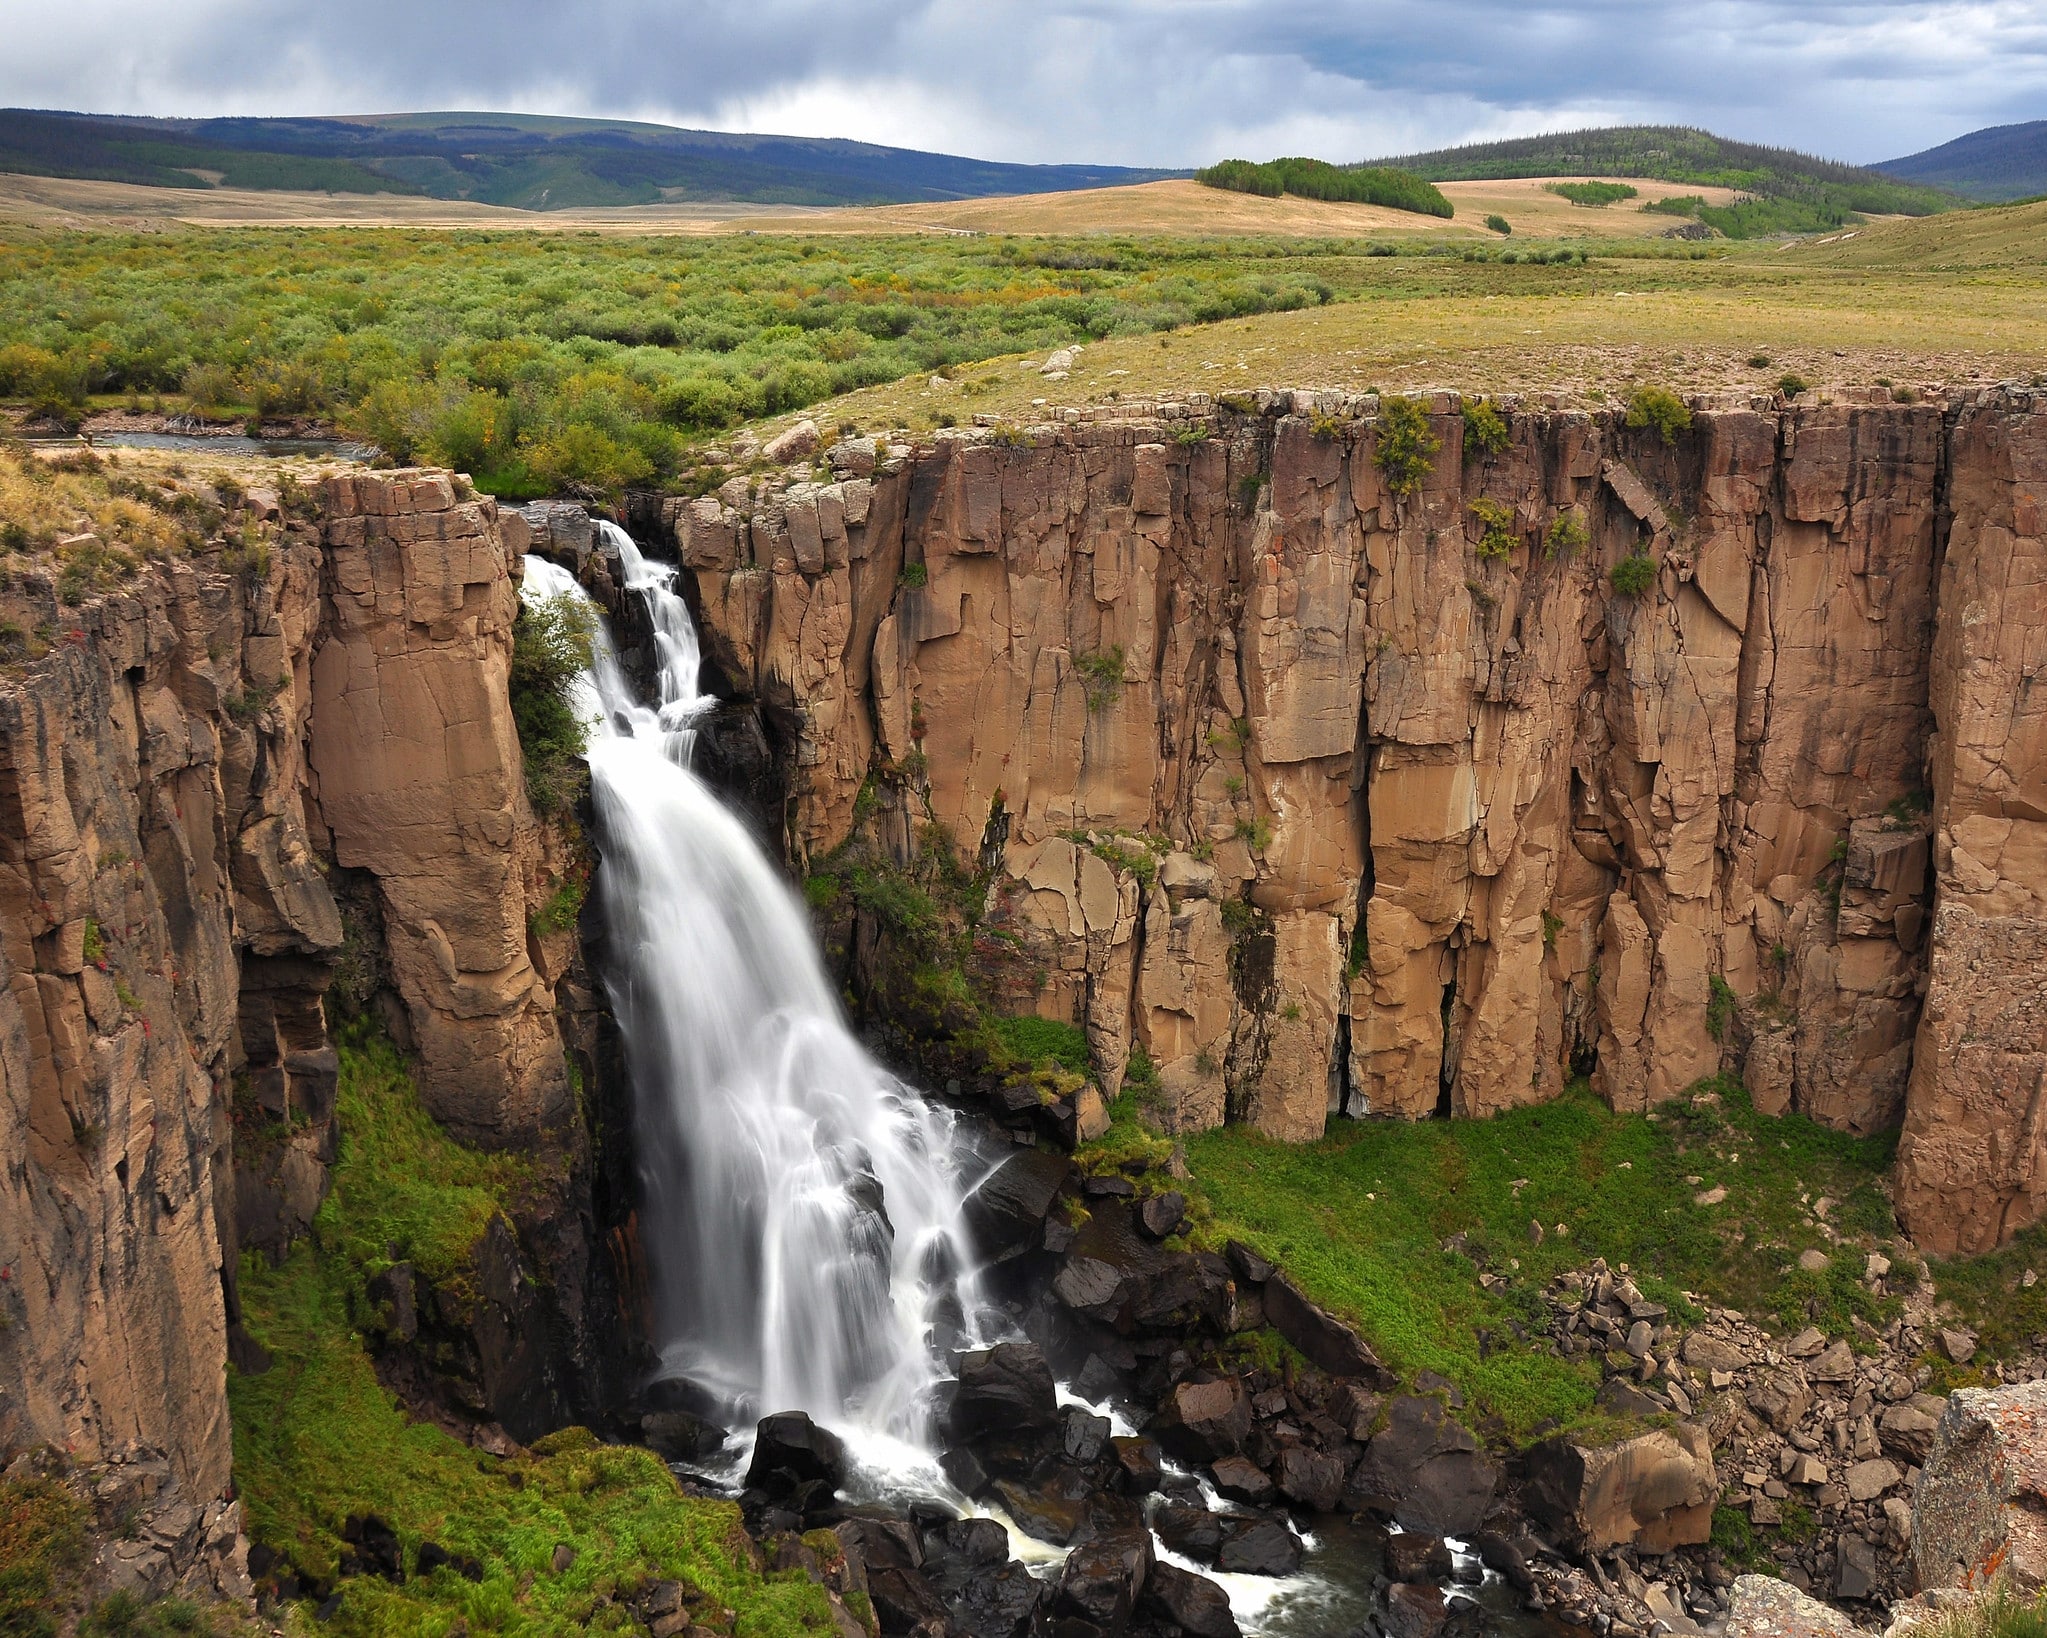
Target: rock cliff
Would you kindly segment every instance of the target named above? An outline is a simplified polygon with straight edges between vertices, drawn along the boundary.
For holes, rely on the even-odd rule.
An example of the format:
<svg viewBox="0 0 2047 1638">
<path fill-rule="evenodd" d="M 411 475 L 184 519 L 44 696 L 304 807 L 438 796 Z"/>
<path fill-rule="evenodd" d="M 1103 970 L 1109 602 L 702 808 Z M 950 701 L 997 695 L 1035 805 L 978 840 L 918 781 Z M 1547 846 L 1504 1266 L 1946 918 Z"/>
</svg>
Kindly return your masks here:
<svg viewBox="0 0 2047 1638">
<path fill-rule="evenodd" d="M 480 1320 L 538 1355 L 589 1346 L 580 1307 L 588 1292 L 587 1140 L 576 1128 L 553 992 L 568 963 L 527 933 L 554 847 L 529 811 L 506 683 L 519 560 L 491 501 L 469 497 L 444 473 L 335 477 L 314 491 L 222 485 L 205 496 L 223 525 L 188 554 L 150 562 L 119 591 L 69 606 L 35 573 L 14 576 L 7 612 L 56 635 L 49 653 L 0 677 L 0 1374 L 0 1448 L 52 1443 L 88 1463 L 130 1446 L 162 1450 L 195 1505 L 224 1493 L 230 1472 L 225 1373 L 232 1348 L 249 1369 L 263 1362 L 235 1333 L 235 1266 L 242 1247 L 280 1254 L 311 1224 L 333 1158 L 337 1058 L 322 1003 L 338 969 L 418 1047 L 422 1090 L 441 1119 L 468 1141 L 533 1149 L 545 1160 L 519 1243 L 498 1223 L 489 1253 L 514 1312 Z M 501 1385 L 485 1359 L 477 1414 L 522 1421 L 526 1438 L 564 1419 L 571 1390 L 552 1359 Z M 533 1264 L 563 1271 L 552 1310 L 534 1295 Z"/>
<path fill-rule="evenodd" d="M 1379 401 L 1300 392 L 1066 412 L 1055 425 L 958 432 L 917 447 L 850 438 L 809 465 L 745 479 L 661 510 L 725 680 L 790 727 L 788 846 L 801 859 L 838 846 L 875 771 L 962 849 L 999 864 L 993 897 L 1037 1011 L 1083 1024 L 1109 1087 L 1141 1044 L 1161 1077 L 1160 1119 L 1185 1130 L 1240 1117 L 1286 1139 L 1317 1135 L 1330 1113 L 1479 1116 L 1555 1094 L 1579 1070 L 1618 1108 L 1645 1109 L 1720 1068 L 1739 1069 L 1758 1103 L 1861 1133 L 1906 1125 L 1899 1189 L 1909 1225 L 1932 1250 L 1995 1239 L 2041 1215 L 2032 1127 L 2047 1031 L 2038 1004 L 2046 724 L 2031 685 L 2042 645 L 2040 488 L 2047 414 L 2037 394 L 2002 390 L 1907 405 L 1882 394 L 1698 404 L 1671 438 L 1614 413 L 1503 403 L 1505 438 L 1467 438 L 1466 406 L 1445 394 L 1424 403 L 1434 454 L 1410 489 L 1388 447 Z"/>
</svg>

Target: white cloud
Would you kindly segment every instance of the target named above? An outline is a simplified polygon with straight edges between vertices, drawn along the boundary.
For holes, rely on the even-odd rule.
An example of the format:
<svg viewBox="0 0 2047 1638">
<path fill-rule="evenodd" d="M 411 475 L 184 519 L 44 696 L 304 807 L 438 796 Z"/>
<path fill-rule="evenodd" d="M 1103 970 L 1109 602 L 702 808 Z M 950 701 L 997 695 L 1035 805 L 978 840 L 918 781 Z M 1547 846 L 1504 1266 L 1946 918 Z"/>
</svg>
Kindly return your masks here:
<svg viewBox="0 0 2047 1638">
<path fill-rule="evenodd" d="M 682 124 L 834 135 L 1010 160 L 1192 165 L 1231 153 L 1309 152 L 1343 159 L 1590 123 L 1665 120 L 1865 161 L 1915 150 L 1973 128 L 2047 113 L 2047 14 L 2035 0 L 1241 0 L 391 0 L 297 0 L 40 0 L 12 19 L 0 76 L 0 103 L 170 114 L 357 112 L 457 107 L 649 118 Z"/>
</svg>

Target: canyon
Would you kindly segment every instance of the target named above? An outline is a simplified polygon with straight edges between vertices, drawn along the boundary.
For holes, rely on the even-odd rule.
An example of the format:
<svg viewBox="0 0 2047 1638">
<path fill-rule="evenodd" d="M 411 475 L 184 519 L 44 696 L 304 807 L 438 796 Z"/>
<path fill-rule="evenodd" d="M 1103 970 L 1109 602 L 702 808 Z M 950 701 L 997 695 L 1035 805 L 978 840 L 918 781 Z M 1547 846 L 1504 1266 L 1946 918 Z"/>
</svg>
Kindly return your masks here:
<svg viewBox="0 0 2047 1638">
<path fill-rule="evenodd" d="M 2047 1214 L 2036 1108 L 2047 1089 L 2047 649 L 2047 394 L 2003 387 L 1908 403 L 1881 392 L 1699 401 L 1668 431 L 1598 407 L 1290 392 L 1113 404 L 905 442 L 795 428 L 711 495 L 629 497 L 627 523 L 679 563 L 725 723 L 705 729 L 707 761 L 797 873 L 875 834 L 898 863 L 957 852 L 986 871 L 985 966 L 1004 1005 L 1082 1027 L 1101 1092 L 1142 1084 L 1146 1118 L 1171 1137 L 1237 1121 L 1299 1143 L 1338 1119 L 1478 1119 L 1557 1096 L 1581 1075 L 1614 1109 L 1648 1113 L 1714 1074 L 1738 1075 L 1756 1106 L 1860 1134 L 1899 1130 L 1894 1196 L 1903 1227 L 1931 1254 L 1987 1251 Z M 575 825 L 531 805 L 509 687 L 524 552 L 569 567 L 634 646 L 622 570 L 579 506 L 501 507 L 452 474 L 403 469 L 238 487 L 243 543 L 149 563 L 118 590 L 70 604 L 31 575 L 10 593 L 56 640 L 0 688 L 0 1222 L 6 1229 L 0 1447 L 54 1446 L 89 1465 L 160 1451 L 183 1495 L 210 1503 L 232 1483 L 226 1374 L 265 1368 L 236 1295 L 242 1253 L 280 1258 L 313 1228 L 336 1156 L 336 1018 L 370 1020 L 413 1056 L 421 1098 L 451 1137 L 531 1163 L 534 1181 L 483 1233 L 463 1277 L 425 1298 L 391 1381 L 411 1402 L 491 1443 L 613 1417 L 649 1369 L 622 1051 L 601 986 L 602 918 L 546 913 L 586 863 Z M 1075 1095 L 1052 1123 L 1069 1146 L 1107 1120 Z M 1266 1266 L 1263 1303 L 1302 1300 Z"/>
<path fill-rule="evenodd" d="M 1440 394 L 1425 405 L 1438 454 L 1412 494 L 1398 494 L 1378 456 L 1377 399 L 1302 392 L 1097 407 L 1040 427 L 967 430 L 915 447 L 848 438 L 797 477 L 738 477 L 716 495 L 642 508 L 693 574 L 705 638 L 740 692 L 786 723 L 787 849 L 800 861 L 839 847 L 877 766 L 963 851 L 1001 860 L 996 893 L 1034 1011 L 1084 1024 L 1102 1085 L 1113 1093 L 1135 1045 L 1157 1066 L 1169 1132 L 1242 1119 L 1289 1141 L 1317 1136 L 1332 1115 L 1477 1117 L 1554 1095 L 1580 1071 L 1616 1109 L 1648 1110 L 1723 1068 L 1740 1073 L 1757 1105 L 1861 1134 L 1901 1127 L 1897 1198 L 1907 1230 L 1931 1252 L 1987 1250 L 2042 1213 L 2034 1114 L 2047 1064 L 2037 974 L 2047 947 L 2047 703 L 2040 694 L 2047 414 L 2035 393 L 1997 388 L 1907 404 L 1873 388 L 1798 402 L 1696 400 L 1683 433 L 1631 427 L 1625 414 L 1509 400 L 1491 449 L 1468 443 L 1462 403 Z M 1614 566 L 1646 557 L 1654 576 L 1638 595 L 1615 589 Z"/>
</svg>

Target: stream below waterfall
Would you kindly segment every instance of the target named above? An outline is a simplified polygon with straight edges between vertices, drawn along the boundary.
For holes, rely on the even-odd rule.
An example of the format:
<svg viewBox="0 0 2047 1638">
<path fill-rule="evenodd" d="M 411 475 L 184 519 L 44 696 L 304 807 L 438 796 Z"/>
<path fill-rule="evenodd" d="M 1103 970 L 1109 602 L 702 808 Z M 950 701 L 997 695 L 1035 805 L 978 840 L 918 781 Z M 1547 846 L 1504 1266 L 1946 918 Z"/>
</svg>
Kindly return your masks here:
<svg viewBox="0 0 2047 1638">
<path fill-rule="evenodd" d="M 953 1356 L 1018 1334 L 982 1296 L 962 1203 L 1001 1155 L 984 1153 L 971 1127 L 879 1065 L 853 1036 L 820 961 L 806 911 L 776 866 L 690 764 L 697 722 L 717 701 L 699 692 L 700 647 L 672 567 L 648 561 L 620 528 L 596 525 L 651 620 L 658 698 L 638 699 L 599 612 L 592 667 L 577 683 L 596 813 L 597 890 L 614 956 L 604 979 L 628 1058 L 661 1374 L 738 1438 L 691 1474 L 732 1494 L 742 1486 L 759 1416 L 800 1409 L 846 1444 L 848 1501 L 997 1518 L 1008 1532 L 1011 1554 L 1038 1576 L 1055 1575 L 1068 1550 L 1033 1539 L 1001 1513 L 962 1494 L 941 1471 L 933 1407 Z M 1360 1630 L 1374 1604 L 1382 1537 L 1339 1518 L 1319 1521 L 1294 1576 L 1228 1575 L 1159 1553 L 1223 1587 L 1244 1633 L 1303 1638 Z M 1506 1587 L 1461 1556 L 1488 1632 L 1538 1632 Z M 528 556 L 522 596 L 592 601 L 566 569 Z M 1119 1434 L 1133 1431 L 1109 1406 L 1096 1406 Z M 1189 1492 L 1200 1482 L 1181 1471 L 1171 1481 Z M 1233 1509 L 1201 1485 L 1212 1509 Z"/>
</svg>

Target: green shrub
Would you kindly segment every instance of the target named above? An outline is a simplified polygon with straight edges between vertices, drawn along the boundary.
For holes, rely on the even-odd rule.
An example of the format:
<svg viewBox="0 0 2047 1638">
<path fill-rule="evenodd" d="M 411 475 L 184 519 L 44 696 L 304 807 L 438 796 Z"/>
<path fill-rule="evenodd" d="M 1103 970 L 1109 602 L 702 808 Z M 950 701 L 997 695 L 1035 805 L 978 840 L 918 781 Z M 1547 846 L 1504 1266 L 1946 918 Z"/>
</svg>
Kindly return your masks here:
<svg viewBox="0 0 2047 1638">
<path fill-rule="evenodd" d="M 1795 373 L 1787 373 L 1779 379 L 1777 386 L 1780 393 L 1787 397 L 1795 397 L 1809 390 L 1809 383 L 1801 376 Z"/>
<path fill-rule="evenodd" d="M 905 565 L 898 575 L 898 585 L 905 589 L 915 590 L 924 588 L 928 583 L 928 566 L 921 562 L 913 562 Z"/>
<path fill-rule="evenodd" d="M 1644 211 L 1681 217 L 1698 217 L 1707 205 L 1704 197 L 1696 194 L 1665 196 L 1643 206 Z"/>
<path fill-rule="evenodd" d="M 1496 456 L 1505 449 L 1509 440 L 1509 427 L 1497 406 L 1489 397 L 1465 401 L 1462 410 L 1464 425 L 1464 452 L 1467 459 L 1475 454 L 1485 457 Z"/>
<path fill-rule="evenodd" d="M 1738 1008 L 1738 997 L 1722 975 L 1716 973 L 1709 976 L 1709 997 L 1706 1009 L 1706 1021 L 1709 1034 L 1717 1041 L 1723 1041 L 1728 1023 L 1733 1019 Z"/>
<path fill-rule="evenodd" d="M 0 1480 L 0 1633 L 9 1638 L 53 1638 L 58 1630 L 52 1616 L 53 1597 L 61 1580 L 85 1564 L 87 1513 L 83 1504 L 58 1480 L 32 1475 Z"/>
<path fill-rule="evenodd" d="M 1270 844 L 1273 838 L 1273 829 L 1270 819 L 1262 814 L 1248 819 L 1239 819 L 1234 826 L 1234 834 L 1237 839 L 1245 841 L 1254 853 L 1262 853 Z"/>
<path fill-rule="evenodd" d="M 1471 502 L 1469 509 L 1481 524 L 1482 532 L 1475 549 L 1481 559 L 1502 560 L 1510 557 L 1519 538 L 1514 528 L 1514 514 L 1511 508 L 1489 498 L 1481 497 Z"/>
<path fill-rule="evenodd" d="M 590 607 L 567 593 L 522 605 L 514 625 L 514 646 L 510 674 L 511 703 L 526 767 L 527 790 L 535 808 L 547 814 L 572 807 L 582 788 L 578 761 L 587 747 L 587 726 L 577 712 L 573 692 L 577 677 L 591 666 L 597 622 Z"/>
<path fill-rule="evenodd" d="M 1637 197 L 1638 189 L 1628 184 L 1589 180 L 1577 182 L 1550 182 L 1545 184 L 1546 190 L 1580 206 L 1603 208 L 1613 203 Z"/>
<path fill-rule="evenodd" d="M 1631 395 L 1625 421 L 1628 428 L 1635 430 L 1654 429 L 1666 446 L 1673 445 L 1680 434 L 1689 429 L 1692 417 L 1688 408 L 1677 395 L 1665 389 L 1654 387 L 1641 387 Z"/>
<path fill-rule="evenodd" d="M 1574 510 L 1559 513 L 1544 536 L 1544 554 L 1546 558 L 1566 557 L 1587 544 L 1589 536 L 1581 514 Z"/>
<path fill-rule="evenodd" d="M 1419 401 L 1398 395 L 1386 395 L 1380 401 L 1374 458 L 1390 494 L 1397 498 L 1413 495 L 1420 490 L 1441 447 L 1441 439 L 1432 431 L 1426 410 Z"/>
<path fill-rule="evenodd" d="M 1613 566 L 1609 575 L 1610 584 L 1615 592 L 1623 596 L 1638 597 L 1647 592 L 1655 583 L 1657 576 L 1656 560 L 1645 553 L 1637 551 L 1624 558 Z"/>
<path fill-rule="evenodd" d="M 1495 213 L 1487 215 L 1484 220 L 1484 226 L 1489 230 L 1504 236 L 1511 235 L 1513 230 L 1510 222 L 1503 216 Z"/>
<path fill-rule="evenodd" d="M 1100 651 L 1074 655 L 1073 664 L 1081 676 L 1090 712 L 1098 713 L 1104 711 L 1117 699 L 1124 684 L 1125 652 L 1121 645 L 1113 645 Z"/>
</svg>

